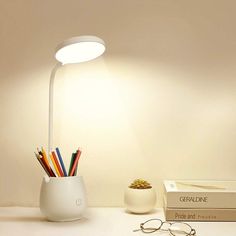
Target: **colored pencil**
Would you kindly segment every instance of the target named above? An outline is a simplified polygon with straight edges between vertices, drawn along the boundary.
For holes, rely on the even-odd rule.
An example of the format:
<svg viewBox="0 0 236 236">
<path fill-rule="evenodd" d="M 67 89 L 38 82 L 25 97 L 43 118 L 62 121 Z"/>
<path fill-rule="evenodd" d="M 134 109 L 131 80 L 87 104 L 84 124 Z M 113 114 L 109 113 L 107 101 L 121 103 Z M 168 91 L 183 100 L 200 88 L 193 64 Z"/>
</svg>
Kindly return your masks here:
<svg viewBox="0 0 236 236">
<path fill-rule="evenodd" d="M 57 174 L 57 176 L 60 176 L 60 174 L 54 159 L 52 154 L 50 154 L 50 158 L 54 167 L 55 170 Z"/>
<path fill-rule="evenodd" d="M 69 172 L 69 176 L 73 176 L 77 165 L 78 165 L 78 163 L 81 153 L 81 152 L 78 148 L 76 155 L 72 168 L 70 174 Z"/>
<path fill-rule="evenodd" d="M 75 168 L 75 172 L 74 170 L 73 176 L 76 176 L 78 167 L 78 163 L 77 161 Z M 75 158 L 76 157 L 78 150 L 77 151 L 75 154 Z"/>
<path fill-rule="evenodd" d="M 49 171 L 44 165 L 40 157 L 41 156 L 35 153 L 36 157 L 40 164 L 43 168 L 49 177 L 51 176 L 50 172 Z"/>
<path fill-rule="evenodd" d="M 58 169 L 59 173 L 61 177 L 64 177 L 64 174 L 59 163 L 55 152 L 53 151 L 52 150 L 52 155 L 56 165 Z"/>
<path fill-rule="evenodd" d="M 70 173 L 72 168 L 76 155 L 76 153 L 72 153 L 71 158 L 70 164 L 68 172 L 68 176 Z"/>
<path fill-rule="evenodd" d="M 42 148 L 44 147 L 41 147 L 41 151 L 44 159 L 46 163 L 48 166 L 49 168 L 50 166 L 45 150 Z"/>
<path fill-rule="evenodd" d="M 37 158 L 40 162 L 41 165 L 42 163 L 43 168 L 45 168 L 51 177 L 56 177 L 55 173 L 53 171 L 50 166 L 48 166 L 43 158 L 40 154 L 36 154 L 35 152 L 35 154 Z"/>
<path fill-rule="evenodd" d="M 67 174 L 64 164 L 63 160 L 58 147 L 57 146 L 56 151 L 57 155 L 59 159 L 63 172 L 64 176 L 67 176 Z"/>
</svg>

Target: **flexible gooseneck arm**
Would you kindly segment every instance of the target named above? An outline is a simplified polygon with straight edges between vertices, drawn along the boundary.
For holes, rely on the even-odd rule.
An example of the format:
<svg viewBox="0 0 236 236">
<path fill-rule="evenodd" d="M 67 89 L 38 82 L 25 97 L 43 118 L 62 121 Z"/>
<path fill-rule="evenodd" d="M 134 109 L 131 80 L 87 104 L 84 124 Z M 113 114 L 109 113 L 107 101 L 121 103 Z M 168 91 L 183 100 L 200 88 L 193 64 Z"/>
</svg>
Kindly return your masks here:
<svg viewBox="0 0 236 236">
<path fill-rule="evenodd" d="M 48 136 L 48 154 L 50 154 L 53 144 L 53 101 L 54 83 L 54 79 L 57 71 L 62 65 L 62 63 L 57 63 L 52 70 L 50 77 L 49 90 L 49 119 Z"/>
</svg>

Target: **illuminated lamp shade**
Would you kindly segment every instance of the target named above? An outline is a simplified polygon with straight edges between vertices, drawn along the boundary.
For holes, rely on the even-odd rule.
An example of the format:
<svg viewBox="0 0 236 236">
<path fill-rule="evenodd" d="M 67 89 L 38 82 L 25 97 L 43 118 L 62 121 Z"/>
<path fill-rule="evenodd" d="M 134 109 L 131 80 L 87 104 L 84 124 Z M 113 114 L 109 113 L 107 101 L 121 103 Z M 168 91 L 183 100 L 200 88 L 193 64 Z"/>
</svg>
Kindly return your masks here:
<svg viewBox="0 0 236 236">
<path fill-rule="evenodd" d="M 56 59 L 63 64 L 67 64 L 84 62 L 92 60 L 98 57 L 104 53 L 105 49 L 105 44 L 103 40 L 95 36 L 80 36 L 78 37 L 74 37 L 67 40 L 66 40 L 57 46 L 55 55 Z"/>
</svg>

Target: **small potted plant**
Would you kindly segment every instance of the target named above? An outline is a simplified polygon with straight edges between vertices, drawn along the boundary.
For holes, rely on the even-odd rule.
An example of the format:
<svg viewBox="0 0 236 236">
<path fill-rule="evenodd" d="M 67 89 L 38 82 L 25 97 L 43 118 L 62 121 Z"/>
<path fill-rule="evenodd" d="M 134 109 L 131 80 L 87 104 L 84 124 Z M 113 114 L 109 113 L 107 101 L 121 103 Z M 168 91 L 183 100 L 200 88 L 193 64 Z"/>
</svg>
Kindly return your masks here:
<svg viewBox="0 0 236 236">
<path fill-rule="evenodd" d="M 131 184 L 125 191 L 124 199 L 125 205 L 128 211 L 135 213 L 147 213 L 151 211 L 155 206 L 156 200 L 156 195 L 155 191 L 151 185 L 151 184 L 146 181 L 142 179 L 135 179 Z"/>
</svg>

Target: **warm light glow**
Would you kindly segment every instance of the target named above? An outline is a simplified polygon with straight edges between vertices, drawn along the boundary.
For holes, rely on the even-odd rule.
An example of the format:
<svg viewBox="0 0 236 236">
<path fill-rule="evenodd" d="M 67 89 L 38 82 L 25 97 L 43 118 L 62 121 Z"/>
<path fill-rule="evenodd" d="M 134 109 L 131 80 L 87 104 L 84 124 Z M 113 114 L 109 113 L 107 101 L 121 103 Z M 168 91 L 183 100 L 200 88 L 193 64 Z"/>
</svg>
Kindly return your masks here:
<svg viewBox="0 0 236 236">
<path fill-rule="evenodd" d="M 88 61 L 96 58 L 103 54 L 105 50 L 105 44 L 103 40 L 97 37 L 93 36 L 79 36 L 81 37 L 76 37 L 69 39 L 65 41 L 57 47 L 55 56 L 57 60 L 63 64 L 76 63 L 78 63 Z"/>
</svg>

